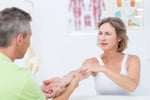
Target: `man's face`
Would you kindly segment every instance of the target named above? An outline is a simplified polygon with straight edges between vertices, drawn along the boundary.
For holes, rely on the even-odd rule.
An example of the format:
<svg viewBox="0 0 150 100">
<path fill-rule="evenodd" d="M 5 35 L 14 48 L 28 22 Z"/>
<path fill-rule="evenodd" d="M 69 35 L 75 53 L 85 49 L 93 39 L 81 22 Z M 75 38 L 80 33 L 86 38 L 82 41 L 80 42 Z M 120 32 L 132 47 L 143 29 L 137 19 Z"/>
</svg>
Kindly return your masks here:
<svg viewBox="0 0 150 100">
<path fill-rule="evenodd" d="M 23 58 L 27 50 L 30 45 L 30 40 L 32 33 L 30 31 L 23 39 L 22 37 L 22 41 L 18 48 L 18 52 L 17 55 L 18 53 L 17 59 Z"/>
</svg>

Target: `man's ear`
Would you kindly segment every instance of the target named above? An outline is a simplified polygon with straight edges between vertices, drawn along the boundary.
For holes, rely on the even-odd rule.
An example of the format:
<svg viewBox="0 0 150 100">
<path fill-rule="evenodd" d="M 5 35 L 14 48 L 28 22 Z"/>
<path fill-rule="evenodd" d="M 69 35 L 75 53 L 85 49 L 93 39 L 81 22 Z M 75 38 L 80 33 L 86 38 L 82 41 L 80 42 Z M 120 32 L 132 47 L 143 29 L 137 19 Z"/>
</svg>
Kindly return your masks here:
<svg viewBox="0 0 150 100">
<path fill-rule="evenodd" d="M 19 33 L 18 35 L 17 33 L 16 40 L 17 45 L 21 45 L 23 41 L 24 37 L 23 38 L 23 34 Z"/>
</svg>

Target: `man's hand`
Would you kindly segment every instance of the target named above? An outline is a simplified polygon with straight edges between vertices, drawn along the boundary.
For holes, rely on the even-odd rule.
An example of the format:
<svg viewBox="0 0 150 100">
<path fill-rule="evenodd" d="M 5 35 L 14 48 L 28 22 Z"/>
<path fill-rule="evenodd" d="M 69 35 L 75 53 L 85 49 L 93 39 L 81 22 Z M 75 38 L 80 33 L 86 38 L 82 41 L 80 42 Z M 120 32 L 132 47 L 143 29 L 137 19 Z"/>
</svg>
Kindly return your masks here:
<svg viewBox="0 0 150 100">
<path fill-rule="evenodd" d="M 55 97 L 59 95 L 64 91 L 66 86 L 66 82 L 61 78 L 57 77 L 54 77 L 54 78 L 47 80 L 43 81 L 43 83 L 42 90 L 47 98 L 50 98 Z"/>
<path fill-rule="evenodd" d="M 73 91 L 76 89 L 76 86 L 77 88 L 80 81 L 80 77 L 78 75 L 80 74 L 74 74 L 73 78 L 66 88 L 64 92 L 60 95 L 56 97 L 53 98 L 53 100 L 68 100 Z"/>
</svg>

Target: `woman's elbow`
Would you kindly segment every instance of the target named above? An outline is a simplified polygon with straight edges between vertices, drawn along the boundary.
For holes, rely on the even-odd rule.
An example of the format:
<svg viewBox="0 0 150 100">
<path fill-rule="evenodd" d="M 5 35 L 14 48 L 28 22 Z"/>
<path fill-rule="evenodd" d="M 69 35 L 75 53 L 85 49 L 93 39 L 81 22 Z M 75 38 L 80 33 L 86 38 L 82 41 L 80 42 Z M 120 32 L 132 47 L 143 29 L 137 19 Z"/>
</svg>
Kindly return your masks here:
<svg viewBox="0 0 150 100">
<path fill-rule="evenodd" d="M 130 92 L 135 92 L 136 88 L 137 90 L 138 84 L 135 84 L 131 86 L 128 88 L 129 93 Z"/>
</svg>

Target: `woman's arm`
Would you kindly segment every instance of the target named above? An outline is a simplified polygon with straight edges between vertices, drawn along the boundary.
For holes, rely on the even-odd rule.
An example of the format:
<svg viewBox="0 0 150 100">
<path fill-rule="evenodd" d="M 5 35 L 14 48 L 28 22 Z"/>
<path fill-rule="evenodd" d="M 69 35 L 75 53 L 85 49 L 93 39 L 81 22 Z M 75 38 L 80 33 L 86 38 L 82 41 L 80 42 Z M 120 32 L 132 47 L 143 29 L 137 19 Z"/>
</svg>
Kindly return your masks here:
<svg viewBox="0 0 150 100">
<path fill-rule="evenodd" d="M 138 85 L 140 76 L 140 61 L 139 57 L 138 57 L 134 55 L 130 55 L 129 60 L 128 58 L 127 69 L 128 75 L 126 76 L 119 73 L 117 73 L 111 70 L 106 67 L 101 67 L 103 66 L 99 65 L 96 59 L 91 59 L 87 62 L 89 63 L 86 69 L 86 72 L 89 72 L 87 73 L 91 72 L 93 73 L 102 72 L 109 78 L 113 81 L 119 86 L 131 92 L 135 90 Z"/>
<path fill-rule="evenodd" d="M 85 73 L 81 72 L 85 69 L 83 68 L 87 68 L 84 66 L 86 66 L 87 60 L 85 60 L 84 63 L 83 63 L 81 68 L 74 70 L 70 72 L 62 78 L 56 77 L 52 78 L 48 80 L 43 81 L 42 91 L 43 91 L 47 98 L 51 98 L 56 97 L 65 91 L 65 89 L 69 86 L 67 85 L 71 86 L 68 84 L 72 83 L 72 81 L 74 78 L 74 76 L 78 76 L 79 77 L 79 81 L 80 81 L 90 76 L 92 74 L 90 73 Z M 69 92 L 71 89 L 68 90 L 68 91 Z M 67 94 L 66 92 L 65 94 Z"/>
<path fill-rule="evenodd" d="M 80 79 L 78 75 L 74 75 L 74 77 L 64 92 L 60 95 L 52 99 L 55 100 L 68 100 L 72 93 L 75 89 L 77 86 L 78 88 L 78 86 Z"/>
<path fill-rule="evenodd" d="M 87 67 L 90 62 L 89 58 L 88 60 L 87 58 L 83 63 L 79 69 L 74 70 L 70 72 L 66 75 L 63 77 L 63 80 L 67 83 L 65 84 L 69 84 L 73 78 L 75 76 L 73 75 L 78 75 L 80 79 L 80 81 L 87 78 L 92 74 L 94 73 L 89 73 L 91 72 L 87 73 L 82 72 L 86 70 L 86 65 Z"/>
<path fill-rule="evenodd" d="M 127 66 L 127 70 L 128 74 L 127 76 L 121 75 L 120 73 L 116 73 L 110 70 L 105 67 L 105 69 L 103 71 L 105 75 L 106 75 L 117 84 L 121 87 L 131 92 L 133 92 L 136 88 L 138 85 L 140 77 L 140 61 L 139 57 L 135 56 L 131 55 L 133 56 L 130 56 L 128 60 L 129 62 Z"/>
</svg>

